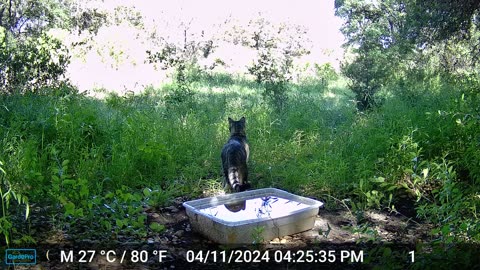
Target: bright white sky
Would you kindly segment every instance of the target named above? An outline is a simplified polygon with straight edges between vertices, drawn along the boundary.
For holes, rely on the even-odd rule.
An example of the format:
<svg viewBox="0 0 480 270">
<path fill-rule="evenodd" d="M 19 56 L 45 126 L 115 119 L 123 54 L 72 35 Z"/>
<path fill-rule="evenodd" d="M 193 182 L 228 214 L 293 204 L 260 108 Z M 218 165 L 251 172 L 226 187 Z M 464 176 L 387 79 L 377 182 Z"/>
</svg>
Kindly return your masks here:
<svg viewBox="0 0 480 270">
<path fill-rule="evenodd" d="M 118 5 L 133 6 L 143 14 L 145 25 L 158 24 L 164 26 L 165 21 L 177 26 L 179 22 L 187 22 L 193 19 L 190 29 L 203 30 L 208 33 L 212 25 L 223 23 L 229 16 L 243 24 L 258 16 L 259 12 L 269 21 L 277 22 L 289 22 L 305 26 L 309 30 L 308 38 L 312 41 L 311 54 L 303 58 L 303 61 L 321 64 L 327 62 L 338 68 L 339 62 L 343 56 L 341 45 L 343 41 L 343 36 L 339 31 L 342 21 L 334 15 L 334 0 L 243 0 L 239 1 L 219 0 L 184 0 L 176 1 L 140 0 L 104 0 L 93 2 L 82 2 L 78 0 L 79 5 L 86 5 L 95 3 L 100 8 L 105 8 L 111 11 Z M 115 68 L 93 50 L 82 55 L 84 59 L 73 59 L 69 69 L 70 79 L 81 89 L 88 89 L 101 88 L 124 91 L 142 89 L 147 85 L 160 85 L 163 79 L 159 72 L 153 69 L 152 65 L 144 64 L 145 54 L 145 47 L 133 38 L 137 34 L 120 26 L 107 29 L 101 29 L 97 36 L 95 41 L 108 44 L 123 52 L 124 61 L 130 63 Z M 251 56 L 241 54 L 237 47 L 234 54 L 227 49 L 226 54 L 230 61 L 244 68 Z M 329 55 L 325 55 L 325 50 L 329 51 Z"/>
<path fill-rule="evenodd" d="M 342 51 L 340 47 L 343 42 L 343 36 L 339 31 L 342 21 L 334 15 L 334 0 L 300 0 L 296 1 L 286 0 L 244 0 L 240 1 L 212 0 L 183 0 L 179 1 L 134 1 L 134 5 L 147 16 L 153 19 L 162 16 L 185 19 L 190 18 L 194 18 L 195 25 L 203 27 L 207 30 L 208 26 L 223 21 L 230 15 L 234 18 L 243 21 L 247 21 L 252 18 L 260 12 L 269 19 L 275 21 L 287 21 L 306 26 L 310 32 L 310 39 L 314 46 L 312 53 L 317 56 L 318 51 L 325 48 L 334 50 L 337 57 L 341 57 Z"/>
</svg>

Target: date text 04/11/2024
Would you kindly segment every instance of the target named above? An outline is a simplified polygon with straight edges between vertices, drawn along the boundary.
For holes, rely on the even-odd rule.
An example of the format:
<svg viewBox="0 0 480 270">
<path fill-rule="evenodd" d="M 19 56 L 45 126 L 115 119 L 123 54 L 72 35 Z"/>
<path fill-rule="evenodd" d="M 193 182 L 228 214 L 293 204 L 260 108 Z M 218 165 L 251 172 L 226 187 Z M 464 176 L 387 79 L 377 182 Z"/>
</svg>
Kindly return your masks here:
<svg viewBox="0 0 480 270">
<path fill-rule="evenodd" d="M 218 251 L 202 251 L 204 250 L 196 251 L 188 250 L 185 255 L 187 262 L 214 263 L 252 263 L 273 262 L 280 263 L 284 262 L 303 263 L 332 263 L 339 262 L 362 263 L 363 261 L 364 254 L 363 250 L 358 251 L 350 250 L 322 250 L 318 251 L 310 250 L 298 250 L 294 251 L 286 250 L 277 250 L 273 251 L 269 250 L 264 251 L 256 250 L 240 250 Z"/>
</svg>

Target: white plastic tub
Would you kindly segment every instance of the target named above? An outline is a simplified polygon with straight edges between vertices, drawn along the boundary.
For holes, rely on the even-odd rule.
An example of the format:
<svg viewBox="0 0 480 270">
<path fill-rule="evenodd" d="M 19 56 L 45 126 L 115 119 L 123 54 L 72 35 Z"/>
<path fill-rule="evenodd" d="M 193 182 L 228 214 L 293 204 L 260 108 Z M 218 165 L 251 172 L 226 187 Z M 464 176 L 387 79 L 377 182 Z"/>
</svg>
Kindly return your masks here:
<svg viewBox="0 0 480 270">
<path fill-rule="evenodd" d="M 268 241 L 275 238 L 293 234 L 312 229 L 319 209 L 323 204 L 319 201 L 289 193 L 285 191 L 273 188 L 260 189 L 201 199 L 189 201 L 183 203 L 193 229 L 219 244 L 250 244 L 260 241 Z"/>
</svg>

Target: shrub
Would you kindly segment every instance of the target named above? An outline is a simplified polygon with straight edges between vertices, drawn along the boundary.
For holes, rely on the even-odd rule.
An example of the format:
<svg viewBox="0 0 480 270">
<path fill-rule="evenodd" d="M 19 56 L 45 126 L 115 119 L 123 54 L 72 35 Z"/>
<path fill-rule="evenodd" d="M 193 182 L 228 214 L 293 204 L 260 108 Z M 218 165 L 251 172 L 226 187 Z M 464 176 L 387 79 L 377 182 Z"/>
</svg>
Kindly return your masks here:
<svg viewBox="0 0 480 270">
<path fill-rule="evenodd" d="M 10 93 L 17 92 L 22 93 L 31 92 L 35 92 L 42 88 L 59 86 L 66 71 L 70 59 L 66 47 L 58 40 L 51 37 L 44 33 L 37 36 L 30 36 L 24 39 L 14 39 L 8 31 L 4 28 L 0 26 L 0 93 Z"/>
</svg>

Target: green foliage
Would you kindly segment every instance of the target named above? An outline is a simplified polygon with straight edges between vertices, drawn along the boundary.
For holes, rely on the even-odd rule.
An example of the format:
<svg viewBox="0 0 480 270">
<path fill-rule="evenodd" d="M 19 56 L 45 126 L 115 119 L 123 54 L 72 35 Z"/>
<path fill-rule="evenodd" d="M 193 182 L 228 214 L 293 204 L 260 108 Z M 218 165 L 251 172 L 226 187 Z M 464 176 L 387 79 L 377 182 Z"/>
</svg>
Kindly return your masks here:
<svg viewBox="0 0 480 270">
<path fill-rule="evenodd" d="M 159 52 L 153 53 L 151 51 L 147 51 L 149 63 L 158 63 L 162 65 L 162 69 L 167 69 L 174 68 L 174 75 L 173 86 L 170 92 L 165 97 L 165 101 L 173 106 L 184 103 L 192 103 L 194 92 L 191 88 L 191 84 L 199 72 L 195 56 L 198 52 L 198 48 L 190 47 L 188 51 L 185 46 L 182 50 L 176 45 L 172 43 L 166 43 L 164 47 Z"/>
<path fill-rule="evenodd" d="M 11 93 L 15 92 L 24 93 L 31 91 L 35 92 L 43 88 L 53 86 L 59 86 L 64 75 L 69 61 L 68 51 L 60 41 L 49 36 L 47 31 L 54 27 L 64 27 L 69 25 L 67 8 L 64 4 L 49 0 L 33 1 L 2 0 L 0 7 L 0 93 Z"/>
<path fill-rule="evenodd" d="M 53 39 L 46 34 L 42 34 L 37 37 L 29 37 L 23 40 L 13 39 L 9 33 L 5 31 L 5 28 L 1 27 L 0 32 L 0 92 L 7 93 L 11 93 L 15 92 L 24 93 L 29 91 L 36 92 L 43 88 L 59 86 L 69 61 L 68 53 L 66 49 L 59 40 Z"/>
<path fill-rule="evenodd" d="M 470 29 L 475 22 L 474 16 L 477 16 L 480 8 L 480 3 L 476 1 L 465 0 L 461 1 L 445 0 L 439 1 L 405 1 L 408 12 L 407 15 L 404 34 L 409 38 L 413 39 L 418 43 L 430 43 L 441 40 L 447 40 L 453 36 L 468 37 Z"/>
<path fill-rule="evenodd" d="M 0 201 L 2 208 L 2 214 L 0 218 L 0 232 L 4 237 L 7 247 L 11 244 L 13 238 L 16 243 L 18 232 L 14 225 L 14 219 L 16 214 L 15 208 L 10 205 L 13 200 L 18 206 L 25 206 L 25 211 L 24 216 L 26 221 L 30 214 L 30 207 L 28 199 L 25 194 L 20 191 L 19 186 L 15 184 L 8 180 L 8 176 L 6 172 L 3 167 L 4 165 L 0 159 Z"/>
<path fill-rule="evenodd" d="M 314 66 L 316 74 L 316 78 L 320 81 L 322 86 L 324 87 L 328 87 L 329 83 L 335 81 L 339 79 L 339 77 L 337 73 L 330 63 L 326 63 L 321 65 L 316 64 L 315 62 Z"/>
<path fill-rule="evenodd" d="M 283 110 L 287 100 L 287 84 L 291 79 L 292 58 L 287 55 L 282 54 L 280 56 L 273 53 L 273 50 L 267 48 L 259 52 L 259 57 L 258 61 L 253 63 L 251 67 L 248 68 L 249 72 L 256 77 L 257 83 L 262 84 L 264 88 L 263 96 L 265 100 L 271 102 L 277 108 L 278 112 Z"/>
<path fill-rule="evenodd" d="M 473 23 L 474 17 L 478 15 L 479 5 L 476 1 L 429 1 L 425 2 L 396 0 L 380 1 L 335 0 L 336 15 L 343 18 L 345 22 L 341 30 L 347 40 L 345 44 L 348 52 L 353 54 L 343 63 L 342 71 L 351 81 L 350 89 L 356 94 L 355 98 L 359 110 L 364 110 L 376 105 L 375 96 L 381 87 L 399 80 L 429 80 L 428 75 L 441 73 L 446 77 L 457 74 L 468 75 L 474 74 L 478 77 L 478 49 L 475 44 L 479 33 L 477 24 Z"/>
<path fill-rule="evenodd" d="M 192 90 L 190 85 L 190 81 L 187 69 L 183 63 L 177 66 L 176 68 L 174 85 L 173 86 L 173 90 L 165 96 L 166 102 L 173 105 L 177 104 L 186 103 L 192 103 L 193 99 L 194 92 Z"/>
<path fill-rule="evenodd" d="M 408 267 L 411 262 L 406 263 L 408 260 L 405 258 L 411 258 L 411 256 L 408 249 L 406 250 L 401 249 L 397 246 L 391 245 L 378 245 L 370 249 L 368 258 L 366 258 L 363 262 L 374 267 L 371 268 L 376 270 L 381 269 L 404 269 Z"/>
<path fill-rule="evenodd" d="M 386 11 L 388 4 L 377 6 L 372 3 L 364 3 L 356 1 L 336 1 L 336 15 L 345 18 L 346 22 L 341 30 L 348 39 L 347 44 L 352 48 L 352 52 L 356 54 L 353 59 L 348 60 L 342 64 L 342 71 L 345 76 L 350 79 L 350 88 L 354 93 L 358 111 L 368 110 L 376 105 L 374 96 L 386 82 L 386 77 L 390 71 L 388 68 L 392 60 L 391 49 L 387 50 L 392 44 L 393 39 L 391 31 L 388 27 L 389 17 L 394 15 Z"/>
<path fill-rule="evenodd" d="M 154 223 L 150 224 L 149 228 L 153 231 L 157 233 L 161 233 L 166 230 L 165 225 L 164 225 L 157 223 Z"/>
<path fill-rule="evenodd" d="M 469 194 L 470 192 L 466 191 L 462 183 L 458 181 L 453 167 L 443 164 L 441 168 L 443 175 L 443 183 L 432 191 L 434 203 L 423 202 L 417 209 L 418 215 L 422 217 L 427 218 L 439 226 L 430 232 L 435 236 L 438 236 L 437 241 L 443 244 L 450 244 L 458 242 L 462 242 L 477 241 L 480 237 L 480 228 L 477 223 L 470 218 L 477 215 L 477 210 L 480 205 L 476 194 Z"/>
<path fill-rule="evenodd" d="M 385 83 L 387 78 L 386 77 L 388 72 L 387 65 L 388 58 L 387 58 L 385 53 L 379 48 L 369 50 L 362 48 L 363 49 L 355 59 L 354 61 L 342 66 L 343 74 L 352 81 L 349 86 L 353 93 L 354 91 L 356 104 L 359 111 L 364 111 L 376 106 L 375 95 Z"/>
<path fill-rule="evenodd" d="M 283 111 L 287 100 L 287 84 L 292 80 L 293 66 L 293 59 L 309 53 L 307 49 L 307 42 L 304 29 L 297 25 L 280 24 L 276 25 L 262 18 L 251 19 L 248 27 L 249 31 L 244 31 L 240 37 L 243 45 L 253 48 L 257 51 L 257 58 L 248 68 L 248 72 L 255 77 L 256 82 L 262 85 L 264 100 L 274 105 L 277 111 Z"/>
<path fill-rule="evenodd" d="M 376 187 L 377 183 L 384 184 L 384 179 L 381 177 L 371 178 L 366 184 L 367 180 L 360 179 L 357 193 L 359 194 L 360 201 L 356 203 L 352 203 L 353 211 L 361 211 L 361 210 L 374 208 L 379 209 L 384 205 L 384 200 L 386 199 L 385 194 L 383 189 L 383 185 Z M 381 189 L 380 191 L 374 188 L 378 188 L 380 187 Z"/>
<path fill-rule="evenodd" d="M 257 245 L 261 244 L 265 241 L 262 235 L 264 235 L 263 234 L 265 230 L 265 226 L 257 226 L 253 228 L 252 236 L 253 240 L 253 243 L 251 244 Z"/>
<path fill-rule="evenodd" d="M 66 27 L 69 23 L 68 9 L 65 1 L 39 0 L 41 1 L 29 0 L 0 0 L 0 26 L 15 36 L 15 39 L 20 38 L 21 35 L 31 36 L 35 36 L 53 27 Z"/>
<path fill-rule="evenodd" d="M 72 13 L 74 13 L 72 20 L 72 27 L 78 29 L 79 34 L 86 30 L 93 33 L 97 34 L 100 27 L 107 23 L 107 14 L 96 9 L 78 10 L 76 4 L 72 8 Z"/>
<path fill-rule="evenodd" d="M 89 200 L 91 194 L 88 185 L 88 181 L 84 179 L 71 179 L 68 168 L 70 161 L 66 160 L 60 161 L 58 158 L 59 154 L 56 149 L 52 149 L 51 155 L 55 158 L 54 164 L 51 169 L 52 173 L 51 180 L 52 178 L 51 195 L 53 197 L 57 197 L 64 209 L 64 215 L 79 218 L 84 217 L 86 213 L 91 213 L 93 205 Z"/>
<path fill-rule="evenodd" d="M 198 66 L 198 58 L 207 58 L 214 49 L 214 43 L 212 39 L 204 40 L 202 33 L 202 38 L 190 38 L 189 28 L 184 24 L 177 30 L 183 34 L 183 40 L 181 44 L 174 42 L 169 42 L 165 36 L 156 41 L 160 44 L 160 50 L 156 52 L 149 50 L 146 51 L 147 55 L 147 59 L 150 64 L 159 65 L 161 69 L 165 70 L 169 69 L 173 69 L 174 75 L 172 91 L 165 96 L 165 101 L 173 106 L 184 103 L 188 103 L 187 106 L 193 102 L 193 96 L 195 92 L 191 88 L 191 83 L 199 79 L 204 71 Z"/>
<path fill-rule="evenodd" d="M 173 184 L 164 189 L 156 190 L 152 190 L 148 188 L 143 189 L 143 194 L 145 198 L 145 202 L 154 207 L 160 208 L 161 207 L 165 207 L 171 204 L 172 202 L 171 200 L 177 196 L 182 195 L 178 192 L 182 189 L 181 188 L 176 186 Z"/>
<path fill-rule="evenodd" d="M 107 208 L 110 207 L 110 212 L 105 221 L 108 222 L 115 220 L 115 224 L 111 224 L 114 228 L 114 233 L 118 235 L 130 235 L 144 237 L 146 236 L 146 228 L 145 224 L 146 220 L 146 216 L 143 212 L 142 201 L 142 195 L 139 193 L 132 193 L 129 188 L 123 185 L 121 188 L 116 190 L 115 193 L 106 193 L 105 199 L 109 201 L 109 203 L 103 205 Z"/>
</svg>

